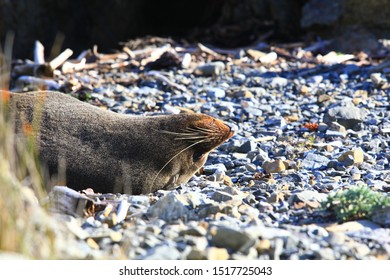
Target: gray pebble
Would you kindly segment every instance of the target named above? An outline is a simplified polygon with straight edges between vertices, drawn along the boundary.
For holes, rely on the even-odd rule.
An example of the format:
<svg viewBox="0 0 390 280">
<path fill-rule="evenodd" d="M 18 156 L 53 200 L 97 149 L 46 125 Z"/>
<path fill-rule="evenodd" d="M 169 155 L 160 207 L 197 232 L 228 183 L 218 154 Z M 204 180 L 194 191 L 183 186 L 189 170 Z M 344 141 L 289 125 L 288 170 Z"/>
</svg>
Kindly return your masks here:
<svg viewBox="0 0 390 280">
<path fill-rule="evenodd" d="M 139 259 L 148 260 L 177 260 L 181 258 L 181 253 L 175 248 L 171 246 L 167 245 L 162 245 L 160 246 L 154 247 L 148 250 L 145 256 L 139 257 Z"/>
<path fill-rule="evenodd" d="M 187 218 L 190 212 L 186 205 L 176 197 L 178 196 L 172 193 L 169 193 L 154 204 L 149 208 L 147 212 L 149 216 L 161 219 L 165 221 L 171 221 L 179 219 L 183 219 Z"/>
<path fill-rule="evenodd" d="M 326 124 L 330 125 L 334 122 L 337 122 L 342 125 L 346 128 L 348 129 L 352 129 L 358 124 L 364 121 L 366 117 L 367 113 L 365 110 L 357 107 L 351 106 L 340 106 L 329 109 L 327 113 L 324 114 L 323 120 Z"/>
<path fill-rule="evenodd" d="M 218 202 L 223 202 L 231 200 L 235 197 L 234 196 L 228 193 L 221 191 L 215 191 L 211 197 L 211 199 L 212 199 Z"/>
<path fill-rule="evenodd" d="M 212 87 L 208 87 L 210 88 L 207 88 L 206 92 L 209 97 L 214 99 L 223 98 L 226 96 L 225 90 L 224 90 L 220 88 Z"/>
<path fill-rule="evenodd" d="M 222 73 L 225 68 L 225 64 L 222 62 L 216 61 L 218 62 L 214 62 L 206 63 L 197 67 L 195 71 L 197 74 L 206 76 L 219 75 Z"/>
<path fill-rule="evenodd" d="M 245 154 L 256 149 L 257 145 L 254 141 L 248 140 L 238 147 L 236 151 L 239 153 L 243 153 Z"/>
<path fill-rule="evenodd" d="M 286 78 L 280 77 L 276 77 L 272 79 L 270 83 L 271 87 L 275 88 L 280 87 L 285 87 L 287 85 L 288 81 Z"/>
<path fill-rule="evenodd" d="M 232 250 L 237 251 L 244 247 L 247 243 L 252 241 L 251 237 L 245 233 L 239 230 L 230 227 L 222 226 L 214 226 L 210 228 L 209 233 L 211 236 L 211 241 L 214 246 L 231 249 Z"/>
<path fill-rule="evenodd" d="M 203 168 L 204 172 L 207 174 L 213 174 L 218 171 L 219 172 L 226 172 L 227 170 L 224 164 L 218 163 L 219 164 L 209 165 L 205 165 Z"/>
<path fill-rule="evenodd" d="M 315 170 L 322 169 L 326 168 L 330 160 L 326 157 L 318 154 L 312 153 L 308 153 L 305 157 L 302 162 L 301 167 L 308 170 Z"/>
</svg>

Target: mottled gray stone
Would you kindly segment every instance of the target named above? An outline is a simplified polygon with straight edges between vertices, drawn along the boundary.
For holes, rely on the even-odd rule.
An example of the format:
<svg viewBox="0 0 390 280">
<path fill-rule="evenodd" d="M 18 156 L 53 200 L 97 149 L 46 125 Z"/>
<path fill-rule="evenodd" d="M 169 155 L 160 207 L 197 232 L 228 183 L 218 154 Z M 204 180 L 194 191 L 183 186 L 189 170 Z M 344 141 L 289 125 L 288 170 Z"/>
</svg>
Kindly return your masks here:
<svg viewBox="0 0 390 280">
<path fill-rule="evenodd" d="M 334 122 L 336 122 L 342 125 L 347 129 L 353 129 L 357 125 L 365 120 L 366 116 L 367 113 L 365 109 L 352 106 L 339 106 L 330 109 L 326 112 L 323 118 L 323 120 L 326 124 L 330 125 Z"/>
<path fill-rule="evenodd" d="M 184 219 L 188 216 L 190 212 L 187 206 L 183 202 L 178 199 L 177 194 L 170 193 L 165 196 L 159 200 L 148 209 L 147 214 L 151 217 L 158 218 L 167 221 L 171 221 L 179 219 Z"/>
<path fill-rule="evenodd" d="M 211 199 L 212 199 L 218 202 L 223 202 L 231 200 L 235 197 L 234 196 L 228 193 L 221 191 L 215 191 L 211 197 Z"/>
<path fill-rule="evenodd" d="M 245 142 L 240 146 L 238 147 L 236 151 L 239 153 L 247 153 L 256 149 L 257 145 L 256 142 L 252 141 L 253 140 L 249 140 Z"/>
<path fill-rule="evenodd" d="M 214 62 L 206 63 L 197 67 L 195 71 L 196 74 L 207 76 L 220 75 L 223 71 L 225 69 L 225 65 L 223 62 L 217 61 L 218 62 Z"/>
<path fill-rule="evenodd" d="M 226 95 L 225 90 L 224 90 L 220 88 L 212 87 L 208 87 L 206 91 L 207 95 L 211 98 L 224 98 Z"/>
<path fill-rule="evenodd" d="M 230 227 L 222 226 L 214 226 L 210 228 L 209 233 L 211 237 L 211 243 L 215 246 L 223 248 L 231 249 L 237 251 L 253 239 L 249 235 L 239 230 Z"/>
<path fill-rule="evenodd" d="M 181 253 L 174 247 L 167 245 L 161 245 L 156 247 L 155 247 L 148 250 L 146 256 L 142 256 L 138 258 L 140 259 L 149 260 L 177 260 L 181 258 Z"/>
<path fill-rule="evenodd" d="M 330 160 L 327 157 L 311 152 L 306 155 L 306 156 L 302 161 L 301 166 L 303 169 L 314 170 L 322 169 L 326 168 Z"/>
</svg>

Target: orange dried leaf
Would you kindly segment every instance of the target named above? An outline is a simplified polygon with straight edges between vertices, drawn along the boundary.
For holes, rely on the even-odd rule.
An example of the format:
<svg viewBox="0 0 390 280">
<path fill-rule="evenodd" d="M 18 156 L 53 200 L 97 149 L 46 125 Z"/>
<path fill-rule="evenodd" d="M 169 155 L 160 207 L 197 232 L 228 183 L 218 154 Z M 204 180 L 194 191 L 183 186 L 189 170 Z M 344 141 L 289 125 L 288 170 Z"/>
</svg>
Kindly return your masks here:
<svg viewBox="0 0 390 280">
<path fill-rule="evenodd" d="M 303 125 L 305 126 L 304 127 L 308 129 L 310 131 L 317 131 L 318 129 L 318 124 L 314 123 L 307 123 Z"/>
<path fill-rule="evenodd" d="M 8 102 L 10 98 L 10 92 L 6 91 L 1 91 L 1 99 L 3 103 L 8 103 Z"/>
<path fill-rule="evenodd" d="M 28 136 L 32 135 L 33 131 L 32 125 L 29 123 L 24 123 L 22 127 L 23 131 L 23 133 L 27 136 Z"/>
</svg>

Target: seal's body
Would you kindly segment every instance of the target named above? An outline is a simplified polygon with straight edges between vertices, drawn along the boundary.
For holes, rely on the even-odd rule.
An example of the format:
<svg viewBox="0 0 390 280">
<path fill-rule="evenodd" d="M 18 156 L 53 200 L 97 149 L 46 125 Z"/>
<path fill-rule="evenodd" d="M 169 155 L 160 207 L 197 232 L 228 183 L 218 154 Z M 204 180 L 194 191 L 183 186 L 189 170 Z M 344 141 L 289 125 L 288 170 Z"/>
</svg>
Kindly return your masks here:
<svg viewBox="0 0 390 280">
<path fill-rule="evenodd" d="M 99 192 L 117 192 L 135 194 L 145 194 L 161 189 L 166 189 L 178 184 L 187 182 L 191 177 L 205 162 L 210 151 L 231 137 L 233 133 L 223 122 L 203 114 L 185 114 L 154 116 L 129 116 L 103 110 L 61 93 L 45 91 L 19 94 L 12 92 L 10 100 L 10 108 L 16 112 L 16 127 L 19 132 L 29 125 L 36 128 L 35 135 L 38 145 L 40 158 L 48 170 L 51 176 L 63 173 L 68 186 L 77 190 L 81 190 L 90 187 Z"/>
</svg>

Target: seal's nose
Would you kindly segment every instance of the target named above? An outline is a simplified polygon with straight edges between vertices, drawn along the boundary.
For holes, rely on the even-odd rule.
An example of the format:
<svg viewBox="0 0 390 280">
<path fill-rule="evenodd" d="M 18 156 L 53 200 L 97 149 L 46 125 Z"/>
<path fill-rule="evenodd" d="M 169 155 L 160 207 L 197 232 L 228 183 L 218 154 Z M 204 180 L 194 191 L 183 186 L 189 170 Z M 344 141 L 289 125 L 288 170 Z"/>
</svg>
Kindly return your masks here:
<svg viewBox="0 0 390 280">
<path fill-rule="evenodd" d="M 228 134 L 228 138 L 231 138 L 235 133 L 232 129 L 232 127 L 226 124 L 224 124 L 228 127 L 229 131 Z"/>
</svg>

